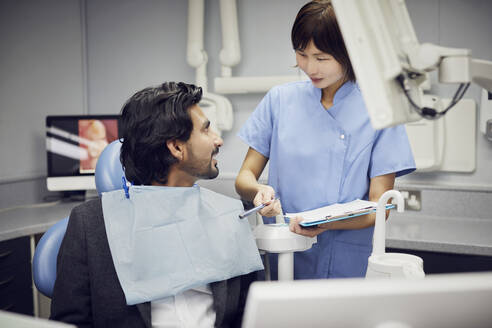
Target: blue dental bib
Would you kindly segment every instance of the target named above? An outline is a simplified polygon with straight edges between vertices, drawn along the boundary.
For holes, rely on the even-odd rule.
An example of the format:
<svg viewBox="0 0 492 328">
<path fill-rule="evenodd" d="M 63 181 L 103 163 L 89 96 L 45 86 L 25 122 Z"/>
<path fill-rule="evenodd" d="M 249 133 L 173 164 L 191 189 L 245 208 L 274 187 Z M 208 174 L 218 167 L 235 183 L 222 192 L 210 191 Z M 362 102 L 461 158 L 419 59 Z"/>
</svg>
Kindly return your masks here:
<svg viewBox="0 0 492 328">
<path fill-rule="evenodd" d="M 264 269 L 248 220 L 239 220 L 238 215 L 244 210 L 240 201 L 197 186 L 188 187 L 131 186 L 127 198 L 123 189 L 102 194 L 102 202 L 105 226 L 110 249 L 117 275 L 125 295 L 127 304 L 131 305 L 155 300 L 174 295 L 185 290 L 213 282 L 225 280 L 237 276 Z"/>
</svg>

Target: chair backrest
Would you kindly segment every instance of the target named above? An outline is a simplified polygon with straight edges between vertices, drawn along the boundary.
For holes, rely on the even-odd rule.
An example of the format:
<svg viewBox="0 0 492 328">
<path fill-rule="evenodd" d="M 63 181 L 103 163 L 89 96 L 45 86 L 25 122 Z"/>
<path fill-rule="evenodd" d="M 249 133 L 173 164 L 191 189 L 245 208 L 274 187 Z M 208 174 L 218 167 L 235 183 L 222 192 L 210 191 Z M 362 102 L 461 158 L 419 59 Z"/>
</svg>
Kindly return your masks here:
<svg viewBox="0 0 492 328">
<path fill-rule="evenodd" d="M 56 266 L 57 258 L 60 246 L 67 228 L 69 217 L 66 217 L 48 229 L 44 234 L 36 247 L 33 262 L 33 279 L 36 286 L 39 291 L 46 296 L 51 298 L 56 277 Z M 99 156 L 96 166 L 95 175 L 96 185 L 99 195 L 104 192 L 120 189 L 122 188 L 122 177 L 124 174 L 119 158 L 121 146 L 121 142 L 117 139 L 108 145 Z"/>
<path fill-rule="evenodd" d="M 39 291 L 46 296 L 51 298 L 56 277 L 56 264 L 58 252 L 68 224 L 69 217 L 66 217 L 48 229 L 41 238 L 36 247 L 33 260 L 33 279 L 36 286 Z"/>
<path fill-rule="evenodd" d="M 120 159 L 121 143 L 119 140 L 115 140 L 105 147 L 103 151 L 100 155 L 96 164 L 95 173 L 96 188 L 99 194 L 110 191 L 122 189 L 122 178 L 124 174 Z"/>
</svg>

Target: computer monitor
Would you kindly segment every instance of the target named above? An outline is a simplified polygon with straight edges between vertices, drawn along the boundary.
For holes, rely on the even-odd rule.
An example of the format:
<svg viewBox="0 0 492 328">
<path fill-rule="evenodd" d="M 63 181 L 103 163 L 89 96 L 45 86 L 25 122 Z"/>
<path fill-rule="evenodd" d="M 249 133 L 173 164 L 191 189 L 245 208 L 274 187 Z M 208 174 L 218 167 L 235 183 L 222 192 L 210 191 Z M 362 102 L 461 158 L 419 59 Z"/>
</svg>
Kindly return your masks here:
<svg viewBox="0 0 492 328">
<path fill-rule="evenodd" d="M 332 2 L 357 81 L 363 95 L 372 125 L 375 129 L 379 129 L 395 125 L 418 120 L 422 118 L 408 101 L 409 96 L 417 106 L 422 106 L 423 93 L 420 84 L 427 82 L 427 76 L 411 67 L 409 60 L 408 52 L 417 49 L 419 44 L 404 1 L 380 0 L 333 0 Z M 402 88 L 401 83 L 405 84 L 408 96 Z"/>
<path fill-rule="evenodd" d="M 313 280 L 254 282 L 251 286 L 248 294 L 242 328 L 277 327 L 345 327 L 389 328 L 444 327 L 450 328 L 475 327 L 492 327 L 492 272 L 484 273 L 472 273 L 429 275 L 425 278 L 416 280 L 404 279 L 370 279 L 356 278 Z"/>
<path fill-rule="evenodd" d="M 47 176 L 47 188 L 51 191 L 83 191 L 96 189 L 94 172 L 98 157 L 106 145 L 119 138 L 119 115 L 79 115 L 75 116 L 46 116 Z"/>
</svg>

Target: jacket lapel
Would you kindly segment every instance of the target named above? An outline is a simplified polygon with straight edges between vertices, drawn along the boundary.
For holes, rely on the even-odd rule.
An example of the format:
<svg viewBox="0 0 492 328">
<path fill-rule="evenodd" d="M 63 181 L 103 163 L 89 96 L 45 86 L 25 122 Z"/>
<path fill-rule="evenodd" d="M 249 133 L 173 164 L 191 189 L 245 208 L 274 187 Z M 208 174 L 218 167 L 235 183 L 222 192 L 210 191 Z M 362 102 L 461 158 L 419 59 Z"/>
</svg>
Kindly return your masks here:
<svg viewBox="0 0 492 328">
<path fill-rule="evenodd" d="M 226 309 L 227 297 L 227 281 L 219 281 L 211 283 L 211 288 L 213 296 L 214 305 L 214 309 L 216 313 L 216 323 L 215 325 L 220 327 L 224 319 Z"/>
<path fill-rule="evenodd" d="M 152 328 L 151 323 L 151 306 L 150 302 L 148 302 L 144 303 L 136 304 L 137 307 L 141 315 L 143 320 L 146 327 L 151 328 Z"/>
</svg>

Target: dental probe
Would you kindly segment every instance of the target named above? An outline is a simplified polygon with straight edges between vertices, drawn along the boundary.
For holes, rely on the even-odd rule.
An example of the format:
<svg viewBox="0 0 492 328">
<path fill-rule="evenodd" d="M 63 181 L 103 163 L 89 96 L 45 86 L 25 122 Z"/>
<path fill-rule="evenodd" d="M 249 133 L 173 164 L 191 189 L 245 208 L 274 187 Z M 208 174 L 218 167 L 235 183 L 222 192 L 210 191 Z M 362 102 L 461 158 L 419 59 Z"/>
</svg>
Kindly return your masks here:
<svg viewBox="0 0 492 328">
<path fill-rule="evenodd" d="M 266 206 L 268 206 L 264 203 L 246 211 L 239 215 L 239 218 L 242 219 L 260 210 Z M 273 201 L 279 200 L 279 198 L 276 198 L 271 201 L 271 202 L 275 202 Z"/>
</svg>

